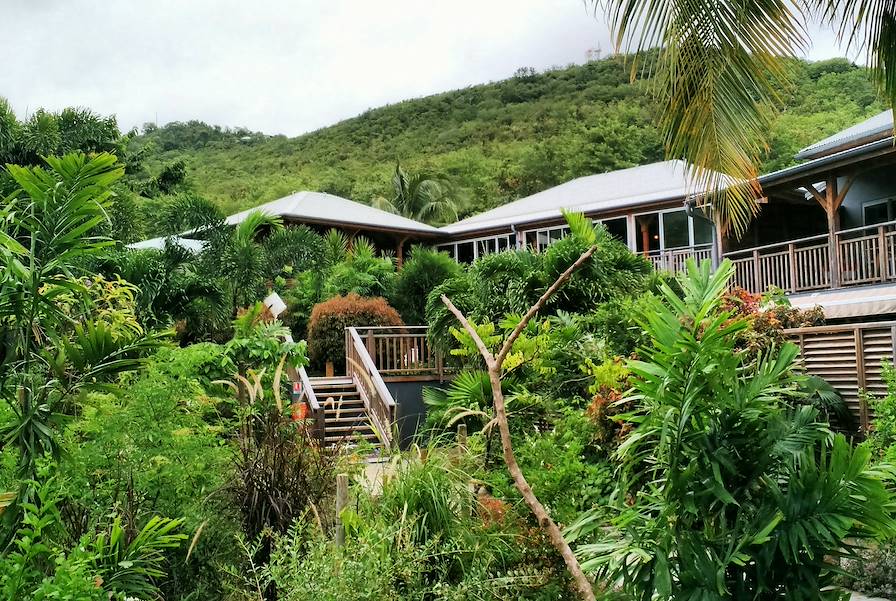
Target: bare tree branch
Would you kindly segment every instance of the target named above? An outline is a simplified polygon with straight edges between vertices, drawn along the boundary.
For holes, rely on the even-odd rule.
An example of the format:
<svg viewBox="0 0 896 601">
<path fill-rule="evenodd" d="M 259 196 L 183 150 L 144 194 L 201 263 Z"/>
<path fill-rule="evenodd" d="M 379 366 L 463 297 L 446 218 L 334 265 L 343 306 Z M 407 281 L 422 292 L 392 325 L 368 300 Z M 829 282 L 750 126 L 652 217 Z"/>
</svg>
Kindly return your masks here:
<svg viewBox="0 0 896 601">
<path fill-rule="evenodd" d="M 495 359 L 497 363 L 502 364 L 507 355 L 511 349 L 513 344 L 531 319 L 539 312 L 552 295 L 569 280 L 573 273 L 585 263 L 594 253 L 598 249 L 595 245 L 587 250 L 565 271 L 558 278 L 545 292 L 531 308 L 527 312 L 505 341 L 503 345 Z"/>
<path fill-rule="evenodd" d="M 496 419 L 500 434 L 505 463 L 517 489 L 536 518 L 542 530 L 546 532 L 553 546 L 562 557 L 569 572 L 574 579 L 579 596 L 586 601 L 595 601 L 592 583 L 584 573 L 579 563 L 558 527 L 532 490 L 524 476 L 516 459 L 511 440 L 504 397 L 501 385 L 501 373 L 503 362 L 513 343 L 519 336 L 527 324 L 544 305 L 547 301 L 595 251 L 596 247 L 592 246 L 558 278 L 527 312 L 505 342 L 497 356 L 493 356 L 479 335 L 463 314 L 445 295 L 441 295 L 441 300 L 462 325 L 473 340 L 486 363 L 494 400 Z"/>
</svg>

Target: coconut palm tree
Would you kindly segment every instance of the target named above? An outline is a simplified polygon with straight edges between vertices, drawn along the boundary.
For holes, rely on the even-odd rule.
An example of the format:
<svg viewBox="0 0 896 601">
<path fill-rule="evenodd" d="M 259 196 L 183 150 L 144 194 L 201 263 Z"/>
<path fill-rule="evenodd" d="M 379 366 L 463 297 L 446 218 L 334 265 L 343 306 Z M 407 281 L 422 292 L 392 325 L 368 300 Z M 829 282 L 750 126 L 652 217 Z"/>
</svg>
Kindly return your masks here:
<svg viewBox="0 0 896 601">
<path fill-rule="evenodd" d="M 654 91 L 661 109 L 660 124 L 669 157 L 688 159 L 699 182 L 712 190 L 722 190 L 729 181 L 718 173 L 729 174 L 742 184 L 728 187 L 713 200 L 722 224 L 742 233 L 756 211 L 756 202 L 760 191 L 755 179 L 762 152 L 765 148 L 770 122 L 790 81 L 786 62 L 809 46 L 808 24 L 819 22 L 833 29 L 846 50 L 865 52 L 872 76 L 891 105 L 896 101 L 896 0 L 601 0 L 592 0 L 595 10 L 605 10 L 619 51 L 639 52 L 633 63 L 633 74 L 643 68 L 653 75 Z M 662 48 L 657 56 L 640 52 L 651 48 Z"/>
<path fill-rule="evenodd" d="M 457 219 L 458 199 L 456 190 L 447 179 L 423 172 L 407 173 L 398 162 L 392 178 L 393 198 L 376 197 L 372 203 L 374 207 L 404 216 L 418 221 L 437 224 Z"/>
</svg>

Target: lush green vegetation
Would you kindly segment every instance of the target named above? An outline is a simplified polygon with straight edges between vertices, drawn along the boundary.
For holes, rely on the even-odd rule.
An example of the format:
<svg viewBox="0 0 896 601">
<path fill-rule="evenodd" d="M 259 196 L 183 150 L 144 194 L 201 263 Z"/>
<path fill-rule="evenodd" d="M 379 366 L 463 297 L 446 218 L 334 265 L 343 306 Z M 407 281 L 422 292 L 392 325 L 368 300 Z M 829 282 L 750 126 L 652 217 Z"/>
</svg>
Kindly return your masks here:
<svg viewBox="0 0 896 601">
<path fill-rule="evenodd" d="M 509 416 L 509 442 L 532 490 L 571 542 L 599 598 L 816 599 L 835 574 L 825 557 L 841 555 L 864 582 L 884 592 L 893 549 L 896 391 L 877 402 L 877 433 L 860 446 L 832 433 L 827 420 L 842 417 L 843 402 L 828 385 L 801 374 L 781 331 L 787 326 L 819 323 L 819 312 L 798 312 L 779 297 L 726 292 L 731 267 L 691 266 L 687 277 L 665 276 L 580 215 L 568 215 L 571 234 L 542 253 L 514 250 L 487 256 L 466 267 L 431 249 L 413 248 L 402 265 L 364 240 L 284 226 L 277 220 L 254 213 L 238 227 L 224 226 L 222 208 L 250 200 L 203 184 L 201 166 L 251 150 L 260 163 L 245 162 L 260 195 L 277 194 L 266 182 L 273 150 L 302 149 L 295 178 L 323 163 L 359 167 L 342 184 L 382 195 L 399 211 L 414 212 L 458 189 L 495 202 L 583 173 L 650 160 L 660 152 L 649 125 L 650 105 L 616 58 L 388 107 L 294 141 L 190 125 L 152 129 L 138 139 L 120 139 L 111 122 L 82 111 L 78 123 L 106 134 L 92 137 L 68 123 L 69 113 L 19 123 L 5 110 L 7 166 L 0 209 L 0 493 L 0 599 L 147 599 L 571 599 L 576 597 L 567 569 L 504 464 L 492 388 L 480 351 L 441 299 L 444 294 L 467 316 L 487 348 L 500 348 L 532 304 L 585 252 L 593 252 L 514 339 L 499 377 Z M 364 484 L 364 447 L 322 447 L 292 402 L 285 368 L 341 360 L 345 324 L 429 324 L 432 344 L 446 353 L 457 374 L 447 386 L 426 390 L 427 420 L 411 450 L 384 449 L 394 474 L 377 488 Z M 792 136 L 775 143 L 769 166 L 808 141 L 876 109 L 873 93 L 862 97 L 861 72 L 840 61 L 794 66 L 807 82 L 792 99 Z M 197 254 L 170 243 L 163 250 L 127 251 L 122 246 L 151 209 L 160 234 L 201 227 L 207 245 Z M 335 476 L 351 474 L 350 503 L 339 515 L 347 541 L 336 545 Z M 280 293 L 288 309 L 279 321 L 258 301 L 270 292 Z M 34 141 L 53 126 L 45 152 L 86 151 L 39 159 Z M 396 147 L 411 176 L 392 191 Z M 432 133 L 446 122 L 467 133 L 459 137 Z M 410 194 L 413 174 L 426 174 L 417 196 Z M 461 448 L 454 437 L 461 422 L 469 435 Z"/>
<path fill-rule="evenodd" d="M 170 164 L 185 163 L 187 185 L 216 203 L 227 213 L 257 205 L 297 190 L 323 190 L 363 202 L 396 197 L 392 180 L 397 160 L 409 174 L 432 173 L 453 183 L 462 201 L 461 215 L 488 208 L 580 176 L 662 160 L 662 142 L 654 122 L 657 112 L 642 81 L 630 82 L 630 69 L 622 58 L 611 58 L 537 74 L 526 69 L 510 79 L 373 109 L 357 117 L 300 137 L 267 136 L 191 122 L 148 127 L 132 144 L 146 157 L 147 173 L 157 174 Z M 794 85 L 785 91 L 785 108 L 769 129 L 769 145 L 762 167 L 765 171 L 793 164 L 793 154 L 802 147 L 884 109 L 864 71 L 842 59 L 815 63 L 793 62 Z"/>
</svg>

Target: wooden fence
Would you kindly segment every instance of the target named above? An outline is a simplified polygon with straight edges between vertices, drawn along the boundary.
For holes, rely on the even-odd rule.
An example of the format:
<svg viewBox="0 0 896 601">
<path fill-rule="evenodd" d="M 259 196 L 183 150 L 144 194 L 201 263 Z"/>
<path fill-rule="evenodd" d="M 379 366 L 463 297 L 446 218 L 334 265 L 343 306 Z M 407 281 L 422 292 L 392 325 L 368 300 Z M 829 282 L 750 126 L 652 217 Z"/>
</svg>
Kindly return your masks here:
<svg viewBox="0 0 896 601">
<path fill-rule="evenodd" d="M 864 392 L 877 397 L 886 394 L 886 385 L 882 377 L 882 362 L 896 362 L 896 321 L 886 322 L 822 326 L 792 329 L 785 331 L 792 341 L 799 345 L 803 362 L 808 373 L 822 377 L 838 390 L 843 397 L 856 420 L 861 432 L 867 431 L 873 415 L 864 398 Z"/>
</svg>

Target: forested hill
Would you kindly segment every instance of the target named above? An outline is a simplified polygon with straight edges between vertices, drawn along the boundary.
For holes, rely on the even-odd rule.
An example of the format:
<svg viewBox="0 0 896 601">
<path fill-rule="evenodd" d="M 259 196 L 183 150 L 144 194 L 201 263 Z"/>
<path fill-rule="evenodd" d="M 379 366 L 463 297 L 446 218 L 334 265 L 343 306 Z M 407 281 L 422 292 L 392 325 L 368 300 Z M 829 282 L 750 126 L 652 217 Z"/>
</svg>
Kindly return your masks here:
<svg viewBox="0 0 896 601">
<path fill-rule="evenodd" d="M 578 176 L 617 169 L 662 159 L 662 143 L 652 122 L 656 111 L 647 94 L 645 81 L 630 82 L 630 68 L 618 57 L 541 73 L 525 68 L 509 79 L 377 108 L 323 129 L 294 138 L 213 127 L 197 121 L 148 127 L 133 143 L 143 150 L 149 172 L 158 172 L 181 161 L 186 165 L 186 186 L 217 203 L 229 213 L 303 189 L 327 191 L 365 202 L 379 195 L 389 196 L 391 174 L 398 159 L 410 171 L 424 170 L 449 177 L 469 198 L 464 214 L 491 207 Z M 863 71 L 842 58 L 818 63 L 795 62 L 796 86 L 786 97 L 786 109 L 774 124 L 765 170 L 790 165 L 795 150 L 883 109 Z"/>
</svg>

